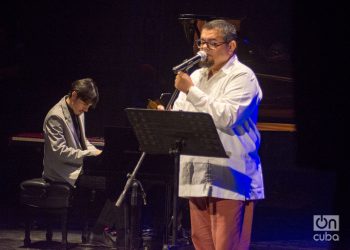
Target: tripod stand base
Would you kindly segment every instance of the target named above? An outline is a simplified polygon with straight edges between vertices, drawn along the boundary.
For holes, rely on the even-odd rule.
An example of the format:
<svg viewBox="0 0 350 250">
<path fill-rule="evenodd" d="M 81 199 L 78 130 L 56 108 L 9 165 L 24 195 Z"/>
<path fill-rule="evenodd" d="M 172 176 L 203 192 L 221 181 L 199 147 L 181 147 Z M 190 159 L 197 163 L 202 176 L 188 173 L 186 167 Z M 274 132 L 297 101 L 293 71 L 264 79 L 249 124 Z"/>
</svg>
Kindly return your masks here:
<svg viewBox="0 0 350 250">
<path fill-rule="evenodd" d="M 163 250 L 195 250 L 195 247 L 194 249 L 193 245 L 180 246 L 178 245 L 164 245 L 162 249 Z"/>
<path fill-rule="evenodd" d="M 181 238 L 180 240 L 178 240 L 177 244 L 173 245 L 174 244 L 164 244 L 162 250 L 195 250 L 194 246 L 185 239 L 182 240 L 185 240 L 181 242 Z"/>
</svg>

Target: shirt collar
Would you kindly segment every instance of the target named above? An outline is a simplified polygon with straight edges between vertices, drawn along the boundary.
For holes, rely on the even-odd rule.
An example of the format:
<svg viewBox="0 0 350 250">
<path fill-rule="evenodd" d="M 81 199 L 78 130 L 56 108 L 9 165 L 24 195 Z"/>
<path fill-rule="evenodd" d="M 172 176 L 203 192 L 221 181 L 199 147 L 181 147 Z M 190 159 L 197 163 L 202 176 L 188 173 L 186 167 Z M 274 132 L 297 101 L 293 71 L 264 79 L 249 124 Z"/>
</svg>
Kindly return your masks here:
<svg viewBox="0 0 350 250">
<path fill-rule="evenodd" d="M 238 59 L 236 54 L 234 54 L 226 63 L 218 72 L 222 71 L 222 72 L 226 74 L 227 72 L 228 74 L 229 69 Z M 209 69 L 207 68 L 203 68 L 203 75 L 207 76 L 209 72 Z"/>
<path fill-rule="evenodd" d="M 225 73 L 227 73 L 228 72 L 230 67 L 237 61 L 237 57 L 235 53 L 228 61 L 220 70 L 221 70 Z"/>
</svg>

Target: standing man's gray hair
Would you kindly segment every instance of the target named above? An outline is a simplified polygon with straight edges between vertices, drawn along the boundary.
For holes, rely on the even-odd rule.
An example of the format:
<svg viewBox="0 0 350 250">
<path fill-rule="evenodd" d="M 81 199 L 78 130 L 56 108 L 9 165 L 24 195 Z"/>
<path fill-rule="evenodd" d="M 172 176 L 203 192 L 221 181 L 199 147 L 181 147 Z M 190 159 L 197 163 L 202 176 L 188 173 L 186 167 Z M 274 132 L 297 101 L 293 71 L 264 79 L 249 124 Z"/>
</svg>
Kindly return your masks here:
<svg viewBox="0 0 350 250">
<path fill-rule="evenodd" d="M 230 23 L 225 20 L 219 19 L 215 20 L 213 20 L 208 22 L 203 25 L 202 29 L 207 29 L 209 30 L 214 29 L 218 29 L 222 33 L 224 41 L 228 43 L 229 42 L 233 40 L 237 40 L 237 33 L 236 29 L 234 25 Z"/>
</svg>

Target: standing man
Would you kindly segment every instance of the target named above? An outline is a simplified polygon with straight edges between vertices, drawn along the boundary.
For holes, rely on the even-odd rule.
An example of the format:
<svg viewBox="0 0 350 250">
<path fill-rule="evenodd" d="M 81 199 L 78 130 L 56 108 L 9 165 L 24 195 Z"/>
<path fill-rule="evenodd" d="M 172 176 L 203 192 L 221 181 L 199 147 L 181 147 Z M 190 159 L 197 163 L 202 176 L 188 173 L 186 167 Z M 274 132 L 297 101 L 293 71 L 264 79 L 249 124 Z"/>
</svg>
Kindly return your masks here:
<svg viewBox="0 0 350 250">
<path fill-rule="evenodd" d="M 258 106 L 262 98 L 262 93 L 256 77 L 252 70 L 239 61 L 236 54 L 237 42 L 236 30 L 233 25 L 223 20 L 214 20 L 206 23 L 203 27 L 200 38 L 197 42 L 198 48 L 206 52 L 208 58 L 201 64 L 202 68 L 195 71 L 190 76 L 182 71 L 178 73 L 175 80 L 175 86 L 180 92 L 172 110 L 177 110 L 208 113 L 212 116 L 220 138 L 229 158 L 202 157 L 182 155 L 180 161 L 179 196 L 189 198 L 192 236 L 193 244 L 197 250 L 249 250 L 254 206 L 255 200 L 264 199 L 264 190 L 261 164 L 258 152 L 260 141 L 260 135 L 256 127 Z"/>
<path fill-rule="evenodd" d="M 98 156 L 102 151 L 98 149 L 89 142 L 86 137 L 85 132 L 84 113 L 88 111 L 90 107 L 95 107 L 99 99 L 99 95 L 97 87 L 94 81 L 88 77 L 80 80 L 74 81 L 68 94 L 61 99 L 48 113 L 44 121 L 43 129 L 45 142 L 44 149 L 44 156 L 43 163 L 44 167 L 43 174 L 43 178 L 52 181 L 66 182 L 73 186 L 75 186 L 77 180 L 82 170 L 83 160 L 86 156 Z"/>
</svg>

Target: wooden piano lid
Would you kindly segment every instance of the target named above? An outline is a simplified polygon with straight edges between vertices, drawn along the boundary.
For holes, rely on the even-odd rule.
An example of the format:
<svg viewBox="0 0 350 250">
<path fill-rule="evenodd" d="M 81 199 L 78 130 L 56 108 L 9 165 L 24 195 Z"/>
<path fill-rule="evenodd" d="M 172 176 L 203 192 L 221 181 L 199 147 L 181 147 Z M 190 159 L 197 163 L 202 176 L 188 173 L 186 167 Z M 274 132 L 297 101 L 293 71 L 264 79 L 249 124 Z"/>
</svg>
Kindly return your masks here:
<svg viewBox="0 0 350 250">
<path fill-rule="evenodd" d="M 178 19 L 182 25 L 183 27 L 187 42 L 193 46 L 193 50 L 194 54 L 196 54 L 198 50 L 194 43 L 194 41 L 198 39 L 200 37 L 200 33 L 202 28 L 205 23 L 211 20 L 218 19 L 223 19 L 235 25 L 237 32 L 238 32 L 240 28 L 240 24 L 241 20 L 237 18 L 210 15 L 196 14 L 180 14 Z"/>
<path fill-rule="evenodd" d="M 239 31 L 240 27 L 241 18 L 233 17 L 228 17 L 211 15 L 199 14 L 180 14 L 178 19 L 179 19 L 181 23 L 187 23 L 185 22 L 193 23 L 193 24 L 197 21 L 198 24 L 202 24 L 198 27 L 200 31 L 202 26 L 205 22 L 207 22 L 216 19 L 223 19 L 235 25 L 237 31 Z"/>
</svg>

